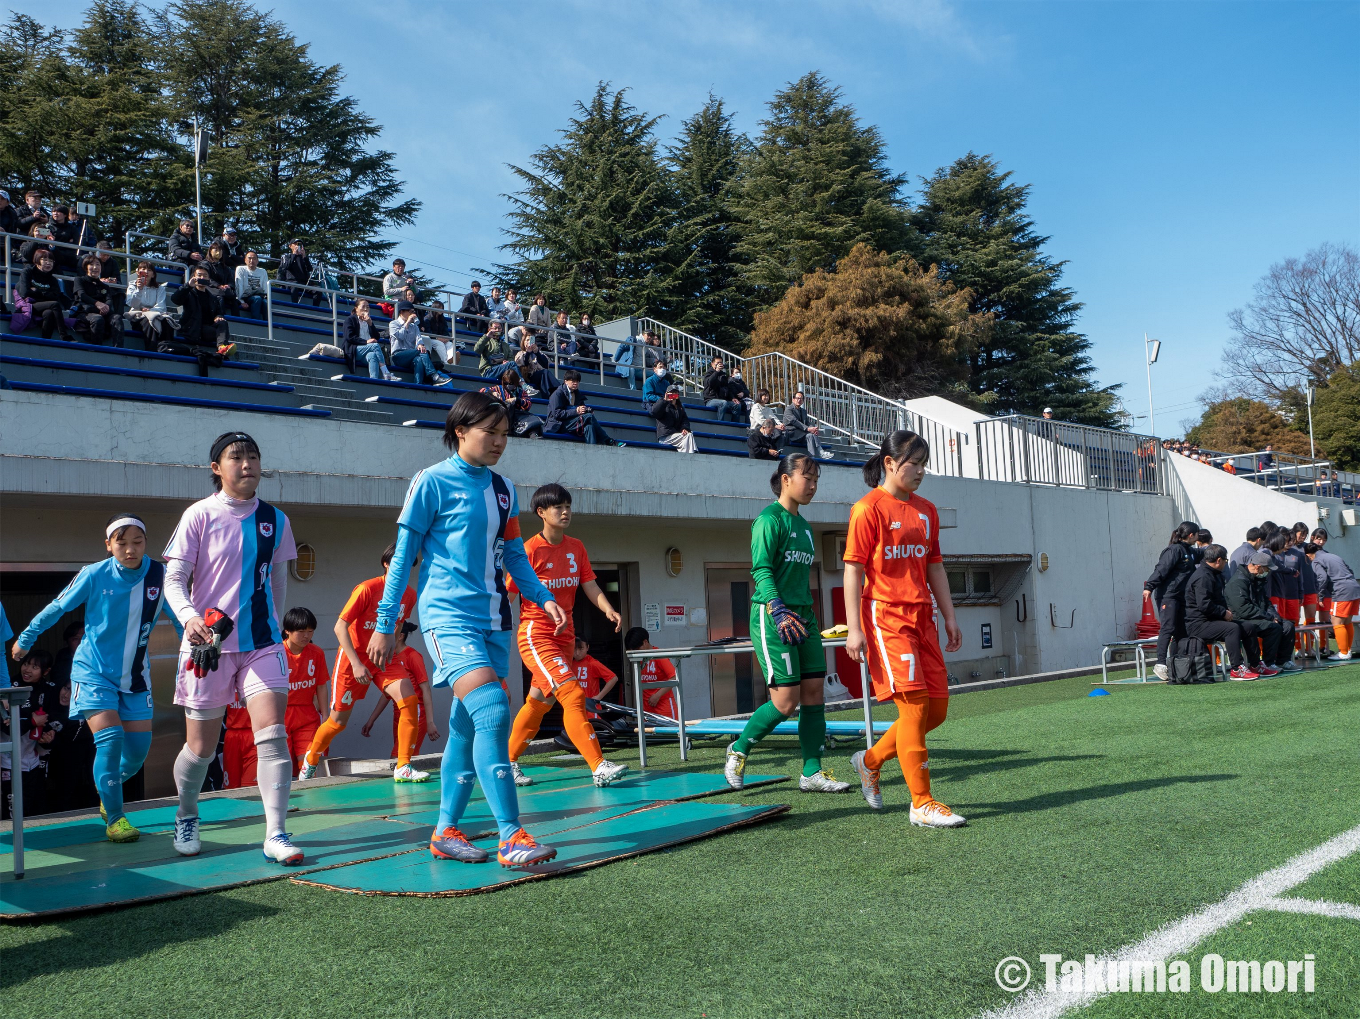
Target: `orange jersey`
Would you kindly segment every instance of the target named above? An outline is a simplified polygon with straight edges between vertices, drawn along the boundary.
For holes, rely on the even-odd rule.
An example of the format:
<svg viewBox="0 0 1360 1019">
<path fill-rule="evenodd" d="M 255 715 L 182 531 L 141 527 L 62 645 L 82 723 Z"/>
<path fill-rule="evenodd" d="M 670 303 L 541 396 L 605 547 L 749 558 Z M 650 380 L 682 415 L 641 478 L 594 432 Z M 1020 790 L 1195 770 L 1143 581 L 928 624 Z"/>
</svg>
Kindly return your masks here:
<svg viewBox="0 0 1360 1019">
<path fill-rule="evenodd" d="M 289 692 L 287 702 L 287 707 L 313 707 L 318 685 L 327 679 L 327 665 L 324 653 L 315 643 L 310 643 L 297 655 L 288 650 L 286 642 L 284 645 L 289 669 Z"/>
<path fill-rule="evenodd" d="M 379 576 L 365 581 L 355 587 L 339 616 L 347 623 L 352 644 L 367 667 L 376 675 L 377 671 L 367 657 L 367 646 L 376 626 L 377 611 L 382 598 L 385 585 L 385 577 Z M 403 593 L 396 619 L 396 626 L 400 627 L 415 607 L 416 593 L 409 587 Z M 347 656 L 340 651 L 337 662 L 337 668 L 347 675 L 351 672 Z"/>
<path fill-rule="evenodd" d="M 594 698 L 598 696 L 602 683 L 617 678 L 613 672 L 593 657 L 588 654 L 583 658 L 572 662 L 576 677 L 587 697 Z"/>
<path fill-rule="evenodd" d="M 671 718 L 676 718 L 677 714 L 673 690 L 668 688 L 652 689 L 643 689 L 644 710 Z M 676 677 L 676 669 L 668 659 L 660 658 L 648 660 L 642 664 L 641 677 L 643 684 L 650 682 L 672 680 Z"/>
<path fill-rule="evenodd" d="M 428 675 L 423 656 L 413 648 L 407 646 L 396 652 L 388 668 L 383 674 L 384 682 L 391 682 L 404 676 L 410 679 L 416 689 L 428 682 Z"/>
<path fill-rule="evenodd" d="M 843 559 L 864 566 L 865 582 L 862 598 L 866 606 L 870 600 L 893 606 L 932 605 L 932 597 L 927 582 L 927 565 L 942 562 L 938 536 L 939 526 L 936 506 L 913 493 L 906 501 L 898 500 L 881 488 L 876 488 L 856 503 L 852 509 Z"/>
<path fill-rule="evenodd" d="M 571 637 L 573 630 L 571 622 L 576 594 L 582 584 L 596 579 L 583 543 L 569 536 L 564 536 L 560 544 L 550 544 L 541 533 L 524 542 L 525 552 L 535 573 L 568 617 L 568 627 L 559 637 Z M 526 599 L 521 599 L 521 626 L 530 621 L 535 621 L 551 629 L 554 625 L 544 610 Z M 508 582 L 511 592 L 516 590 L 512 580 Z"/>
<path fill-rule="evenodd" d="M 227 708 L 225 719 L 226 729 L 243 729 L 250 730 L 252 726 L 249 714 L 243 702 L 236 702 Z"/>
</svg>

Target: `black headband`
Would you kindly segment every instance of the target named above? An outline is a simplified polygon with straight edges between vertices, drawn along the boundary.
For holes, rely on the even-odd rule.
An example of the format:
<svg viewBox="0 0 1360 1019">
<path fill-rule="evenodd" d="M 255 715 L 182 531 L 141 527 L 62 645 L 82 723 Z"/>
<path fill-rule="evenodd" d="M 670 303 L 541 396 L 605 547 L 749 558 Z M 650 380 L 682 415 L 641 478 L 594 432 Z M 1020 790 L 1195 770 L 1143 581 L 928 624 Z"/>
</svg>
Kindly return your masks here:
<svg viewBox="0 0 1360 1019">
<path fill-rule="evenodd" d="M 251 436 L 243 432 L 235 432 L 222 435 L 213 444 L 210 456 L 210 463 L 216 463 L 227 448 L 237 443 L 244 443 L 251 447 L 255 453 L 259 452 L 258 444 Z"/>
</svg>

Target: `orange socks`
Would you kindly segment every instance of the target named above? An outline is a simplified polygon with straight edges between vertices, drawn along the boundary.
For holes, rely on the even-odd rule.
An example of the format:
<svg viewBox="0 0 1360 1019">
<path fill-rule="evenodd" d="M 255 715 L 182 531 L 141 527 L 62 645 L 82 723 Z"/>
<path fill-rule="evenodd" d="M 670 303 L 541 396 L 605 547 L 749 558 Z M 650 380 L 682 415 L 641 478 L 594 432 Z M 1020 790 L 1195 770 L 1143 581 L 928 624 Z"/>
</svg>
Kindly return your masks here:
<svg viewBox="0 0 1360 1019">
<path fill-rule="evenodd" d="M 558 701 L 562 706 L 564 726 L 571 741 L 585 759 L 589 768 L 593 772 L 603 760 L 596 734 L 585 712 L 585 694 L 578 683 L 568 682 L 558 687 L 556 694 Z"/>
<path fill-rule="evenodd" d="M 1333 628 L 1338 648 L 1338 652 L 1342 654 L 1348 653 L 1351 649 L 1353 644 L 1354 624 L 1348 622 L 1334 621 Z"/>
<path fill-rule="evenodd" d="M 419 698 L 414 695 L 396 703 L 396 707 L 399 713 L 397 742 L 398 746 L 397 767 L 408 765 L 415 751 L 418 740 L 418 712 Z"/>
<path fill-rule="evenodd" d="M 308 764 L 317 765 L 333 740 L 340 732 L 344 731 L 345 726 L 334 722 L 327 718 L 320 725 L 305 755 L 305 759 Z"/>
<path fill-rule="evenodd" d="M 509 743 L 509 760 L 513 762 L 517 760 L 537 734 L 543 718 L 550 709 L 551 705 L 537 700 L 532 697 L 526 697 L 524 704 L 516 716 L 512 728 Z"/>
<path fill-rule="evenodd" d="M 885 763 L 895 757 L 899 759 L 906 782 L 912 793 L 913 805 L 919 807 L 932 800 L 925 736 L 944 721 L 948 707 L 948 698 L 931 698 L 925 690 L 895 694 L 893 699 L 898 708 L 899 718 L 866 754 L 864 760 L 865 767 L 877 771 Z"/>
</svg>

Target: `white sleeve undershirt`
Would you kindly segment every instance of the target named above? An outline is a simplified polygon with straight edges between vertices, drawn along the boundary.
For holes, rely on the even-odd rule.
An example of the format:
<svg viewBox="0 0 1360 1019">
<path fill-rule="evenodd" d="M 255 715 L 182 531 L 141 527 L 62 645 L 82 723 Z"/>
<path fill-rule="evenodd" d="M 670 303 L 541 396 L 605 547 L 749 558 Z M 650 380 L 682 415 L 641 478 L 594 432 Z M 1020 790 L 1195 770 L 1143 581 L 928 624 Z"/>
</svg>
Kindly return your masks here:
<svg viewBox="0 0 1360 1019">
<path fill-rule="evenodd" d="M 167 561 L 164 581 L 166 602 L 183 627 L 198 614 L 192 604 L 189 591 L 193 571 L 192 564 L 185 560 L 172 558 Z"/>
</svg>

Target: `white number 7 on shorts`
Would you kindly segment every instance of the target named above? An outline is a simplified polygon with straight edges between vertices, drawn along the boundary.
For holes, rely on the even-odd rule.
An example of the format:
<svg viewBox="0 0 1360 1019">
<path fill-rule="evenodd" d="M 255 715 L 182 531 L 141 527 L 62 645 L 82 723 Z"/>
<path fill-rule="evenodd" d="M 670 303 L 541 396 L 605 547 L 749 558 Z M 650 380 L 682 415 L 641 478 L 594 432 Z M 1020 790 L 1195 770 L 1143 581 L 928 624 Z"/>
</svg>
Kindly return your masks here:
<svg viewBox="0 0 1360 1019">
<path fill-rule="evenodd" d="M 908 683 L 914 682 L 915 656 L 909 653 L 900 655 L 901 660 L 908 663 Z"/>
</svg>

